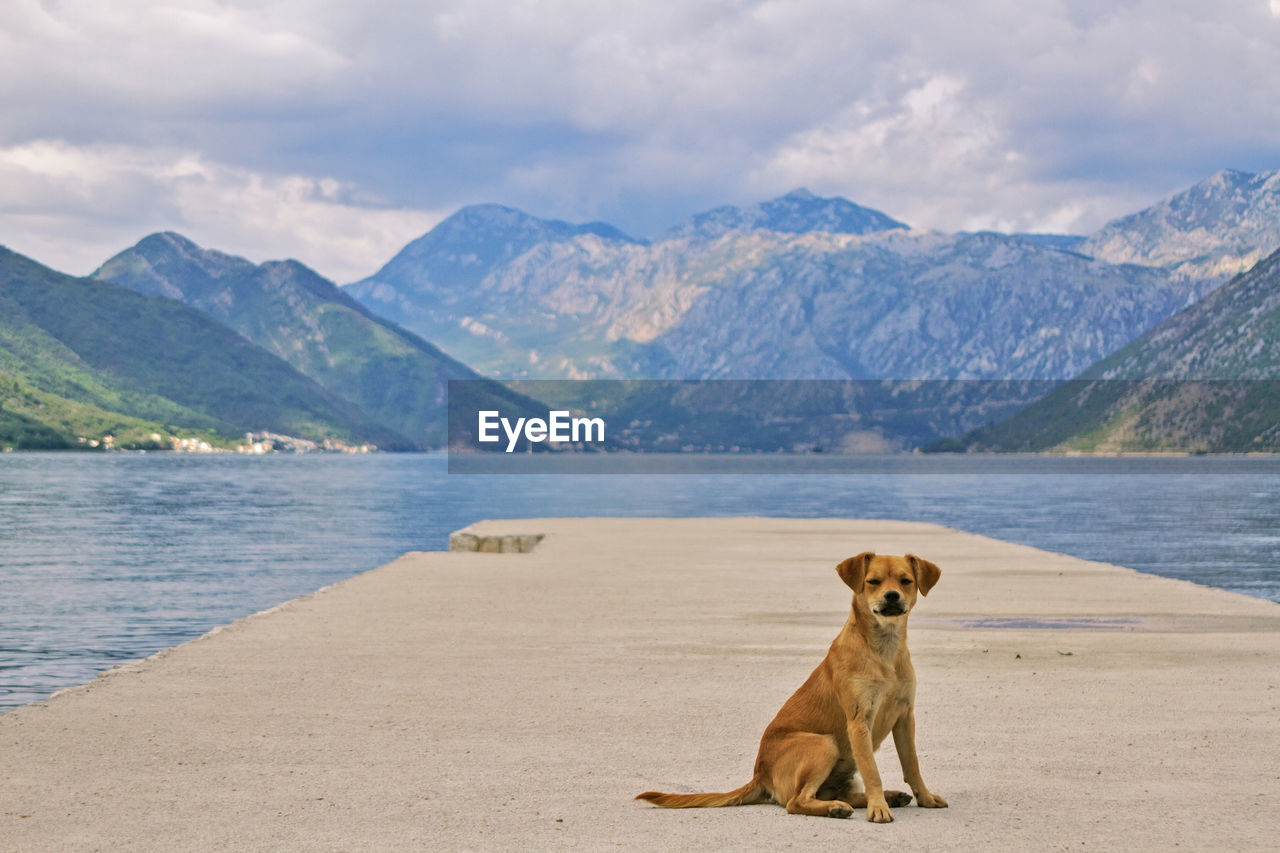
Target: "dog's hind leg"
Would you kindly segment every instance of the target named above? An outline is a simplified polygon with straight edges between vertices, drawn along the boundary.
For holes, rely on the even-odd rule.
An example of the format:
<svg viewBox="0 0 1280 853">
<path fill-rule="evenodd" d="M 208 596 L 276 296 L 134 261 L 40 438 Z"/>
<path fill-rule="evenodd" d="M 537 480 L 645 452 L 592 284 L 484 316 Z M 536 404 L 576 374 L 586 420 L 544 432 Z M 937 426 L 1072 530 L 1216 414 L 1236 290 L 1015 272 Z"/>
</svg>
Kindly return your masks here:
<svg viewBox="0 0 1280 853">
<path fill-rule="evenodd" d="M 820 788 L 816 796 L 821 799 L 838 799 L 848 803 L 856 809 L 867 807 L 867 798 L 862 789 L 861 779 L 856 775 L 856 768 L 851 760 L 841 759 L 834 768 L 831 775 Z M 901 791 L 885 791 L 884 796 L 890 807 L 896 808 L 908 805 L 912 799 L 911 795 Z"/>
<path fill-rule="evenodd" d="M 854 809 L 845 801 L 817 799 L 816 794 L 830 776 L 840 757 L 837 744 L 832 736 L 813 733 L 796 732 L 786 735 L 774 748 L 774 754 L 778 756 L 771 773 L 775 783 L 774 795 L 778 802 L 784 804 L 788 813 L 841 818 L 849 818 Z"/>
</svg>

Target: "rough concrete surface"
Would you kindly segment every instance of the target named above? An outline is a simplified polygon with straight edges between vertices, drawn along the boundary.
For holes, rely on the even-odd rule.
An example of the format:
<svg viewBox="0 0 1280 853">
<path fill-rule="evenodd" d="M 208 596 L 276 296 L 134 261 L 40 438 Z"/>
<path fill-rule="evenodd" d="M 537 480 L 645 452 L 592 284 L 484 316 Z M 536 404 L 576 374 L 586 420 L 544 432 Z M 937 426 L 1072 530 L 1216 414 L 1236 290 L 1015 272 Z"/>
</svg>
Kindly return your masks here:
<svg viewBox="0 0 1280 853">
<path fill-rule="evenodd" d="M 751 519 L 559 519 L 477 523 L 473 535 L 547 534 L 531 553 L 417 553 L 0 717 L 0 849 L 7 850 L 836 850 L 1274 850 L 1280 827 L 1280 605 L 920 523 Z M 760 733 L 819 661 L 847 615 L 849 593 L 832 571 L 836 561 L 863 550 L 919 554 L 943 566 L 942 580 L 911 615 L 910 644 L 918 676 L 917 735 L 925 780 L 952 806 L 944 811 L 899 807 L 892 824 L 793 816 L 776 806 L 674 811 L 631 801 L 641 790 L 722 791 L 748 781 Z M 877 756 L 887 788 L 904 787 L 894 751 L 887 743 Z"/>
</svg>

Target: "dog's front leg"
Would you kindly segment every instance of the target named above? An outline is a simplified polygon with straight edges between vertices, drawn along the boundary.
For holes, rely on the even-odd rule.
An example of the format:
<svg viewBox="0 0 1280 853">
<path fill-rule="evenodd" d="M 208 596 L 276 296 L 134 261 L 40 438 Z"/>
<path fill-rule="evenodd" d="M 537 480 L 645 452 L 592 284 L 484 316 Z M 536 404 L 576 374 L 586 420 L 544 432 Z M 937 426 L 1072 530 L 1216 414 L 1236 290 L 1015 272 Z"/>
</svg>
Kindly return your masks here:
<svg viewBox="0 0 1280 853">
<path fill-rule="evenodd" d="M 863 781 L 867 803 L 866 817 L 868 821 L 883 823 L 891 822 L 893 817 L 884 794 L 882 783 L 874 757 L 871 728 L 874 711 L 857 709 L 848 718 L 847 730 L 852 754 L 858 771 Z"/>
<path fill-rule="evenodd" d="M 898 753 L 905 780 L 910 787 L 919 805 L 926 808 L 947 808 L 947 803 L 943 798 L 929 791 L 921 776 L 915 744 L 915 724 L 913 707 L 908 707 L 907 711 L 898 719 L 892 730 L 896 749 Z"/>
</svg>

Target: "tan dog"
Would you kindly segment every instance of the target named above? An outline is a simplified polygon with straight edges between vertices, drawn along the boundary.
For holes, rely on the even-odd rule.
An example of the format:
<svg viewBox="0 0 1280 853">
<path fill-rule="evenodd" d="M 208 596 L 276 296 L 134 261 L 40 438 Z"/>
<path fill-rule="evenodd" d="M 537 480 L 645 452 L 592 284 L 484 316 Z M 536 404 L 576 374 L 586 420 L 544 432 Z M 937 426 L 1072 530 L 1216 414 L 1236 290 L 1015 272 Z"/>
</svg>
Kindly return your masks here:
<svg viewBox="0 0 1280 853">
<path fill-rule="evenodd" d="M 785 805 L 788 813 L 848 818 L 855 807 L 866 807 L 867 820 L 882 823 L 894 820 L 890 808 L 909 804 L 911 796 L 899 791 L 884 792 L 873 753 L 891 730 L 906 781 L 921 807 L 946 808 L 946 800 L 928 790 L 920 774 L 914 739 L 915 677 L 907 647 L 907 616 L 919 595 L 926 595 L 940 578 L 939 566 L 915 556 L 880 556 L 867 552 L 843 561 L 835 569 L 854 594 L 850 616 L 820 665 L 783 706 L 763 734 L 752 781 L 729 793 L 688 794 L 642 793 L 635 798 L 672 808 L 735 806 L 771 802 Z M 863 780 L 865 794 L 858 791 L 857 775 Z"/>
</svg>

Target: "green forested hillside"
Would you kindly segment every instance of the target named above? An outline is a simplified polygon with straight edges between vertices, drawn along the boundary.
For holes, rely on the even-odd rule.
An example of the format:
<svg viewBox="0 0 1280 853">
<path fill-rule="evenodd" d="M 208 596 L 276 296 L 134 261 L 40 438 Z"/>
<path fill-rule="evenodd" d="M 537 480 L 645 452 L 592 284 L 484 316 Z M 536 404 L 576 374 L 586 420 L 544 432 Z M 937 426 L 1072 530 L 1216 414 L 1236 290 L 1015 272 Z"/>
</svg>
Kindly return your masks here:
<svg viewBox="0 0 1280 853">
<path fill-rule="evenodd" d="M 447 382 L 451 380 L 483 380 L 479 375 L 423 339 L 375 315 L 328 280 L 297 261 L 272 261 L 261 264 L 201 247 L 176 233 L 153 234 L 106 262 L 93 277 L 118 283 L 141 293 L 177 299 L 202 311 L 283 359 L 333 393 L 412 441 L 417 448 L 440 447 L 445 443 Z M 468 393 L 492 396 L 512 404 L 517 398 L 499 383 L 468 383 Z"/>
<path fill-rule="evenodd" d="M 310 438 L 374 443 L 384 447 L 403 447 L 406 440 L 325 391 L 286 363 L 194 309 L 166 299 L 149 298 L 117 285 L 64 275 L 0 247 L 0 434 L 6 447 L 78 446 L 80 438 L 125 433 L 145 444 L 152 432 L 205 431 L 229 440 L 248 432 L 263 430 Z"/>
<path fill-rule="evenodd" d="M 1007 420 L 972 432 L 948 449 L 1014 451 L 1149 452 L 1280 452 L 1280 252 L 1276 252 L 1195 304 L 1187 308 Z"/>
</svg>

